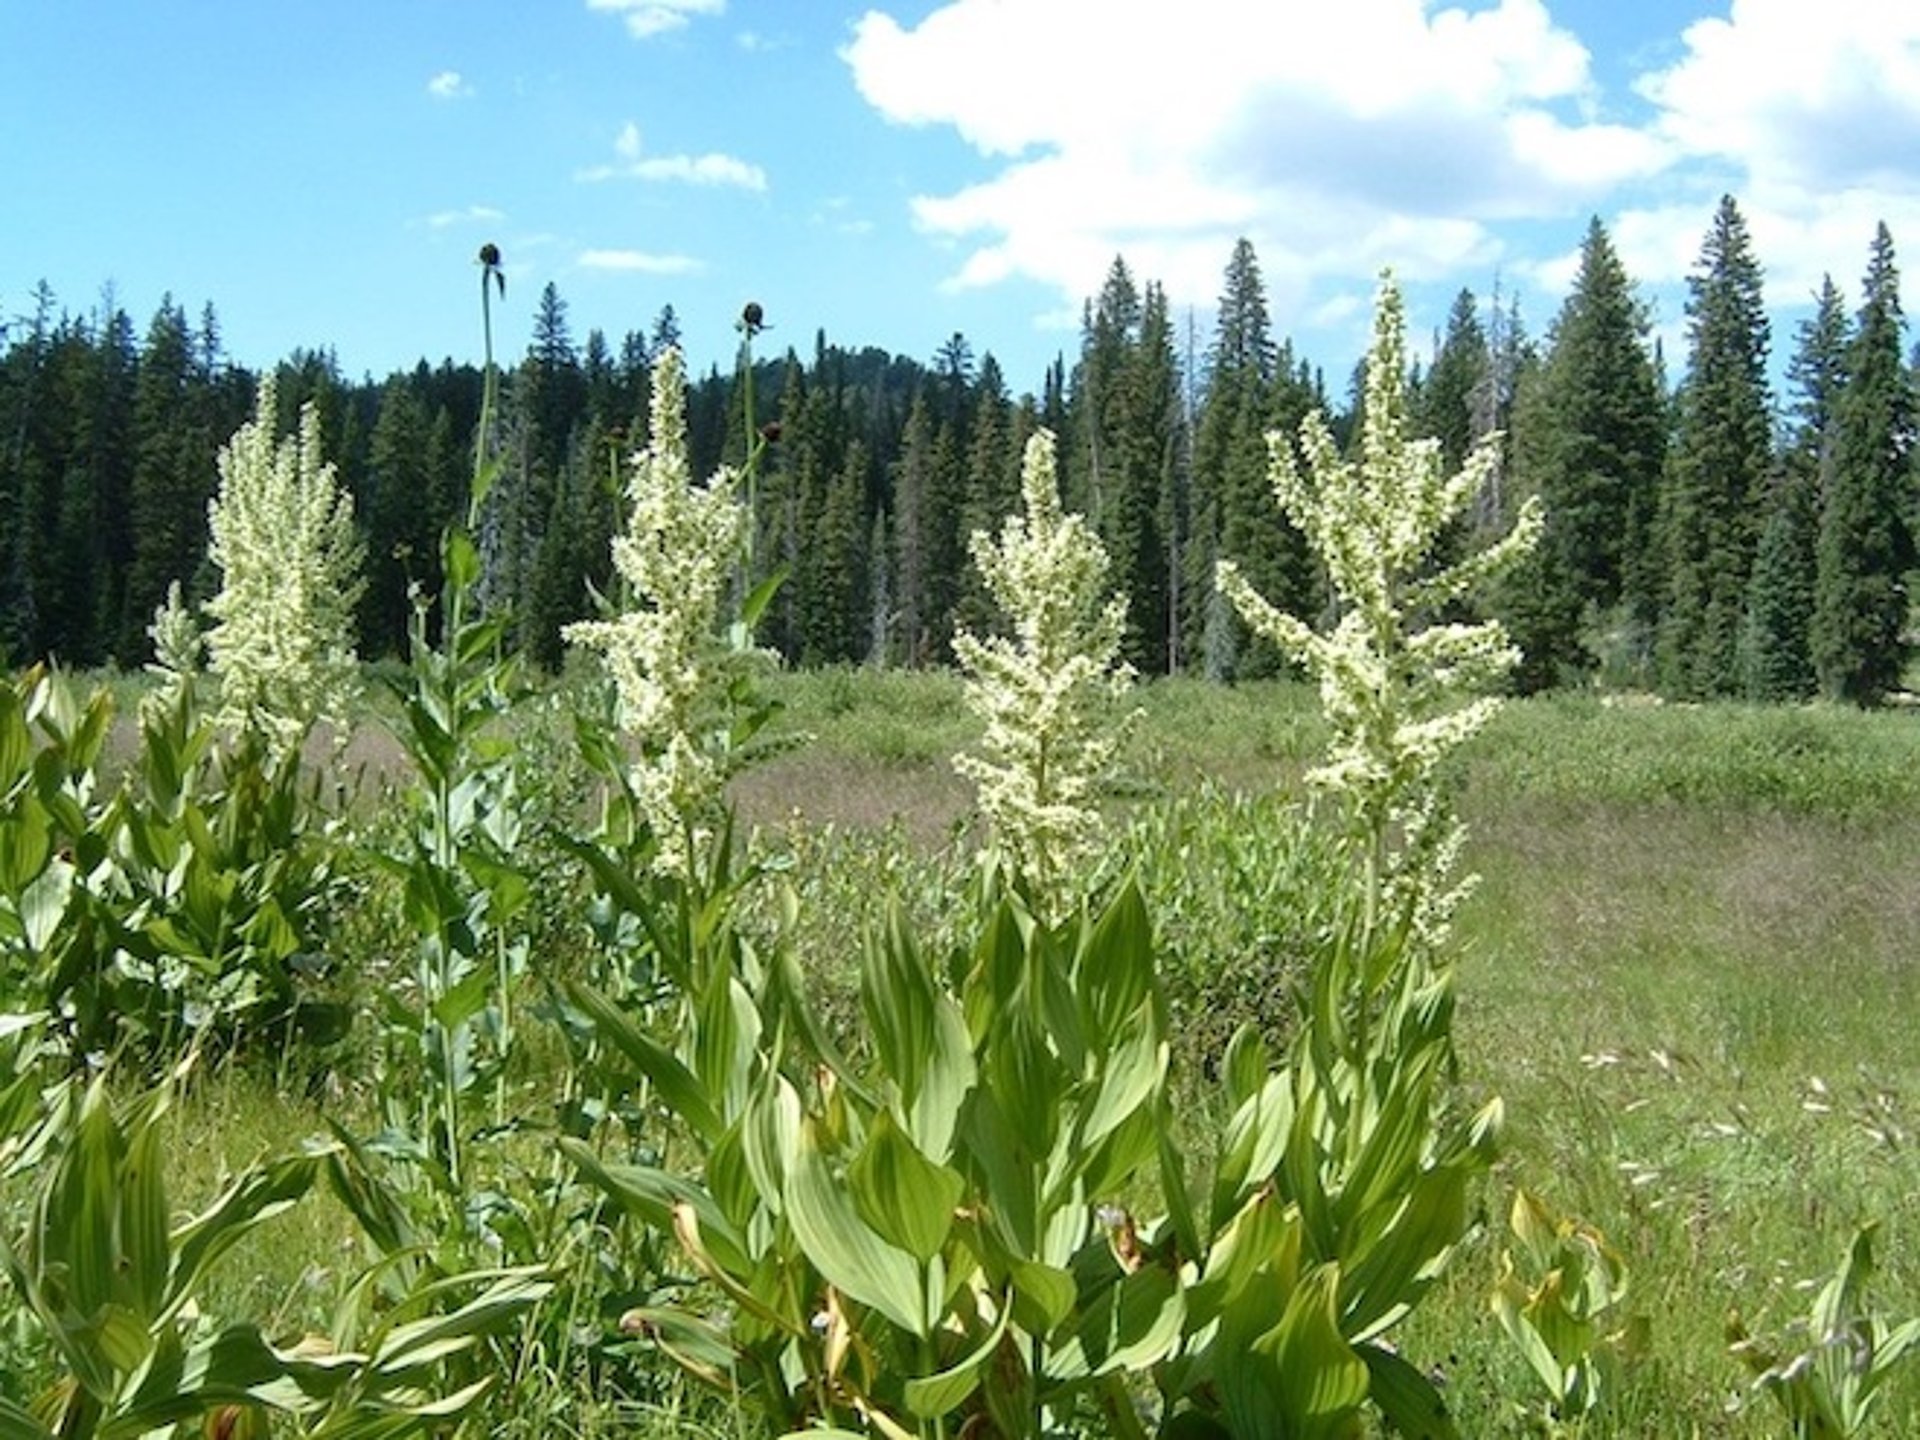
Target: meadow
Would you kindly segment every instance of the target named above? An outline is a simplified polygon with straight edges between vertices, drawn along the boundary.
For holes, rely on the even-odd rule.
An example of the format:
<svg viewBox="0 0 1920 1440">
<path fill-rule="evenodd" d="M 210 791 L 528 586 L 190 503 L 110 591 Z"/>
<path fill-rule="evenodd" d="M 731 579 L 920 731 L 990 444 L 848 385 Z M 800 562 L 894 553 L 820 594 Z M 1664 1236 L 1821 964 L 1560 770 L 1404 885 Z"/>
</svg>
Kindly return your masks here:
<svg viewBox="0 0 1920 1440">
<path fill-rule="evenodd" d="M 0 1440 L 287 1432 L 344 1440 L 447 1433 L 1185 1440 L 1913 1434 L 1920 1430 L 1917 1101 L 1914 844 L 1920 734 L 1908 712 L 1483 698 L 1517 660 L 1497 622 L 1437 619 L 1538 537 L 1537 502 L 1474 555 L 1424 561 L 1498 459 L 1485 445 L 1455 478 L 1404 432 L 1402 325 L 1392 286 L 1383 286 L 1357 457 L 1307 422 L 1308 479 L 1276 448 L 1274 491 L 1324 558 L 1339 617 L 1317 632 L 1221 565 L 1220 593 L 1317 684 L 1130 683 L 1103 547 L 1060 502 L 1050 433 L 1027 442 L 1021 512 L 972 550 L 1003 627 L 954 639 L 958 672 L 778 671 L 751 638 L 779 579 L 748 589 L 749 511 L 727 483 L 689 484 L 677 353 L 657 368 L 651 445 L 635 461 L 620 605 L 566 633 L 582 656 L 557 683 L 524 672 L 482 590 L 477 531 L 493 468 L 480 452 L 468 522 L 443 536 L 441 595 L 417 598 L 407 661 L 357 676 L 341 634 L 353 545 L 311 436 L 280 442 L 257 420 L 222 455 L 222 588 L 204 636 L 175 593 L 155 618 L 152 674 L 95 688 L 31 669 L 0 688 L 0 1221 L 9 1297 L 0 1322 Z"/>
<path fill-rule="evenodd" d="M 1439 1372 L 1463 1436 L 1538 1434 L 1541 1408 L 1521 1358 L 1490 1314 L 1513 1188 L 1524 1185 L 1603 1232 L 1631 1269 L 1625 1309 L 1644 1323 L 1610 1396 L 1577 1433 L 1592 1436 L 1780 1435 L 1781 1421 L 1727 1346 L 1729 1311 L 1763 1332 L 1799 1317 L 1861 1223 L 1883 1222 L 1872 1297 L 1904 1318 L 1920 1294 L 1920 1056 L 1908 1018 L 1920 1011 L 1920 896 L 1909 879 L 1920 828 L 1920 736 L 1910 715 L 1817 708 L 1608 706 L 1587 698 L 1515 702 L 1452 763 L 1450 779 L 1471 832 L 1465 863 L 1482 881 L 1458 913 L 1457 1094 L 1505 1099 L 1508 1121 L 1497 1166 L 1474 1187 L 1472 1228 L 1442 1285 L 1398 1338 L 1410 1358 Z M 1277 683 L 1222 687 L 1175 681 L 1143 687 L 1144 714 L 1110 801 L 1113 872 L 1187 855 L 1150 893 L 1165 922 L 1163 979 L 1175 1008 L 1173 1084 L 1195 1148 L 1216 1142 L 1229 1109 L 1214 1072 L 1227 1036 L 1242 1019 L 1285 1035 L 1305 944 L 1297 923 L 1325 862 L 1286 828 L 1325 730 L 1309 688 Z M 929 938 L 962 921 L 973 811 L 950 756 L 978 739 L 953 675 L 838 671 L 778 677 L 779 728 L 806 739 L 735 784 L 747 848 L 781 857 L 783 878 L 804 901 L 796 943 L 824 1010 L 857 1036 L 860 937 L 896 896 Z M 242 1049 L 200 1075 L 169 1119 L 168 1163 L 178 1204 L 189 1208 L 296 1135 L 325 1133 L 324 1113 L 376 1128 L 378 1023 L 367 1004 L 346 1035 L 328 1048 Z M 474 1425 L 585 1434 L 758 1433 L 750 1420 L 643 1356 L 626 1366 L 535 1366 Z M 212 1313 L 260 1315 L 282 1334 L 325 1324 L 363 1244 L 337 1200 L 318 1194 L 240 1245 L 202 1301 Z M 589 964 L 591 888 L 553 854 L 533 929 L 563 967 Z M 565 736 L 547 733 L 562 707 L 530 705 L 518 749 L 553 782 L 538 798 L 566 825 L 585 785 Z M 408 938 L 376 885 L 344 920 L 342 964 L 359 989 Z M 514 1058 L 510 1107 L 537 1116 L 566 1088 L 564 1051 L 529 1043 Z M 1920 1370 L 1896 1376 L 1867 1435 L 1920 1433 Z M 39 1356 L 17 1315 L 1 1373 L 27 1388 Z M 391 766 L 364 769 L 357 823 L 378 829 Z M 603 1316 L 578 1321 L 583 1351 L 605 1343 Z M 355 758 L 383 750 L 371 717 Z M 512 1173 L 539 1173 L 524 1153 Z"/>
</svg>

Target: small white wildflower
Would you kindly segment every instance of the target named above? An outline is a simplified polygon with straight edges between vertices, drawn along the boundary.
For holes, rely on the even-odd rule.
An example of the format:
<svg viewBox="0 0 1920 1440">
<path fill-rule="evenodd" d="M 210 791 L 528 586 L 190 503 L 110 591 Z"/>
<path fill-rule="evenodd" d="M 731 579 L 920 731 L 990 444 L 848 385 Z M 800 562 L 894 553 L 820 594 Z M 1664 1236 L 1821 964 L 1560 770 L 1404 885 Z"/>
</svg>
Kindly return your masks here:
<svg viewBox="0 0 1920 1440">
<path fill-rule="evenodd" d="M 956 756 L 955 768 L 977 784 L 980 804 L 1001 846 L 1047 904 L 1059 882 L 1096 843 L 1101 820 L 1092 800 L 1136 714 L 1113 719 L 1117 701 L 1130 689 L 1134 673 L 1119 657 L 1125 614 L 1125 598 L 1107 593 L 1108 555 L 1081 516 L 1064 514 L 1058 494 L 1053 433 L 1042 428 L 1029 439 L 1022 460 L 1023 513 L 1007 517 L 997 540 L 978 530 L 971 537 L 971 552 L 989 593 L 1012 624 L 1012 636 L 978 637 L 964 630 L 955 638 L 954 651 L 966 675 L 966 703 L 986 724 L 981 754 Z"/>
<path fill-rule="evenodd" d="M 353 526 L 351 498 L 339 485 L 333 464 L 323 461 L 318 412 L 312 404 L 303 407 L 297 434 L 277 442 L 274 437 L 275 379 L 270 373 L 261 384 L 254 417 L 237 431 L 218 457 L 220 485 L 209 507 L 209 558 L 222 574 L 222 589 L 205 608 L 215 622 L 206 636 L 211 669 L 221 682 L 217 721 L 228 730 L 260 735 L 276 757 L 299 745 L 316 718 L 344 719 L 354 683 L 353 612 L 364 585 L 358 574 L 362 548 Z"/>
<path fill-rule="evenodd" d="M 702 486 L 693 482 L 687 447 L 684 367 L 679 350 L 669 348 L 653 367 L 650 444 L 635 456 L 627 490 L 633 509 L 626 532 L 613 541 L 613 561 L 632 595 L 632 607 L 612 619 L 572 624 L 564 632 L 570 642 L 599 650 L 615 687 L 620 725 L 637 743 L 640 754 L 630 775 L 636 797 L 659 846 L 654 863 L 660 872 L 688 876 L 721 808 L 723 789 L 740 759 L 731 741 L 735 680 L 769 658 L 737 635 L 720 634 L 721 606 L 730 591 L 749 515 L 734 494 L 738 476 L 724 467 Z"/>
<path fill-rule="evenodd" d="M 1438 441 L 1408 439 L 1403 310 L 1390 276 L 1379 291 L 1365 387 L 1365 419 L 1356 460 L 1343 460 L 1323 416 L 1312 414 L 1300 426 L 1298 465 L 1291 440 L 1279 431 L 1268 437 L 1275 497 L 1326 564 L 1341 616 L 1328 634 L 1272 606 L 1228 560 L 1218 566 L 1217 584 L 1252 629 L 1270 638 L 1315 675 L 1333 735 L 1326 761 L 1308 775 L 1313 784 L 1348 796 L 1375 846 L 1378 877 L 1391 900 L 1411 906 L 1417 931 L 1437 940 L 1462 892 L 1444 883 L 1460 849 L 1461 831 L 1438 807 L 1432 788 L 1439 760 L 1486 724 L 1499 702 L 1476 693 L 1499 680 L 1519 659 L 1499 623 L 1422 624 L 1422 616 L 1461 596 L 1532 548 L 1541 527 L 1537 503 L 1529 500 L 1512 531 L 1479 553 L 1435 571 L 1422 571 L 1437 539 L 1483 488 L 1498 462 L 1498 436 L 1485 437 L 1459 473 L 1444 477 Z M 1398 835 L 1398 850 L 1388 850 L 1388 835 Z"/>
<path fill-rule="evenodd" d="M 144 668 L 159 681 L 157 687 L 142 698 L 142 714 L 152 716 L 169 711 L 202 668 L 205 645 L 198 622 L 183 601 L 180 583 L 175 580 L 170 583 L 165 601 L 156 608 L 153 620 L 146 632 L 153 641 L 155 659 Z"/>
</svg>

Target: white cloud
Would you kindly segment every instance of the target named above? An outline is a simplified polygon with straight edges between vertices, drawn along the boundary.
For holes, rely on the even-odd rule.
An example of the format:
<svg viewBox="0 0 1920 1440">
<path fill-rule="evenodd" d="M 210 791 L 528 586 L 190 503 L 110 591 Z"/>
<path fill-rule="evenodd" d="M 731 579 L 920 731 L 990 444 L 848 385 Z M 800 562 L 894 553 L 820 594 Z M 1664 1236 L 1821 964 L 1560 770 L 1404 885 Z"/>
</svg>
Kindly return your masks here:
<svg viewBox="0 0 1920 1440">
<path fill-rule="evenodd" d="M 1500 258 L 1495 223 L 1589 207 L 1622 181 L 1655 172 L 1670 161 L 1670 141 L 1590 118 L 1595 97 L 1587 50 L 1535 0 L 1501 0 L 1492 8 L 1431 10 L 1422 0 L 1184 0 L 1176 13 L 1142 0 L 951 0 L 911 28 L 876 10 L 860 18 L 844 54 L 862 96 L 896 124 L 949 126 L 1000 169 L 988 180 L 912 202 L 918 225 L 964 250 L 949 283 L 963 288 L 1028 277 L 1077 297 L 1092 293 L 1117 251 L 1179 301 L 1211 301 L 1234 237 L 1254 239 L 1280 315 L 1301 304 L 1315 278 L 1368 279 L 1385 262 L 1412 278 L 1486 266 Z"/>
<path fill-rule="evenodd" d="M 631 249 L 591 249 L 581 252 L 575 263 L 583 269 L 655 275 L 680 275 L 696 273 L 704 267 L 696 258 L 678 254 L 657 254 Z"/>
<path fill-rule="evenodd" d="M 693 17 L 724 14 L 726 0 L 588 0 L 589 9 L 622 14 L 629 33 L 636 39 L 643 39 L 685 27 Z"/>
<path fill-rule="evenodd" d="M 1728 16 L 1701 19 L 1683 32 L 1684 55 L 1673 67 L 1644 77 L 1637 88 L 1662 109 L 1661 129 L 1691 152 L 1731 159 L 1761 184 L 1816 185 L 1837 190 L 1866 183 L 1912 188 L 1920 178 L 1920 6 L 1906 0 L 1733 0 Z"/>
<path fill-rule="evenodd" d="M 729 186 L 762 193 L 767 187 L 766 172 L 759 166 L 723 153 L 711 152 L 699 155 L 678 154 L 650 156 L 643 153 L 643 145 L 638 125 L 628 122 L 613 142 L 617 163 L 589 167 L 577 172 L 576 178 L 587 183 L 626 178 L 653 182 L 670 181 L 707 186 Z"/>
<path fill-rule="evenodd" d="M 1908 0 L 1733 0 L 1726 16 L 1701 19 L 1682 32 L 1682 55 L 1671 67 L 1643 76 L 1635 88 L 1660 109 L 1655 127 L 1665 142 L 1686 152 L 1740 200 L 1774 303 L 1801 305 L 1829 271 L 1848 289 L 1863 267 L 1876 224 L 1882 220 L 1910 246 L 1920 244 L 1920 6 Z M 1622 259 L 1655 278 L 1677 278 L 1692 266 L 1710 217 L 1709 200 L 1695 208 L 1653 207 L 1624 211 L 1619 222 Z"/>
<path fill-rule="evenodd" d="M 471 205 L 461 209 L 445 210 L 433 213 L 424 219 L 429 228 L 442 229 L 457 225 L 499 222 L 505 218 L 503 212 L 495 208 L 482 205 Z"/>
<path fill-rule="evenodd" d="M 470 97 L 476 92 L 458 71 L 449 69 L 436 73 L 426 84 L 427 93 L 436 100 L 449 100 Z"/>
</svg>

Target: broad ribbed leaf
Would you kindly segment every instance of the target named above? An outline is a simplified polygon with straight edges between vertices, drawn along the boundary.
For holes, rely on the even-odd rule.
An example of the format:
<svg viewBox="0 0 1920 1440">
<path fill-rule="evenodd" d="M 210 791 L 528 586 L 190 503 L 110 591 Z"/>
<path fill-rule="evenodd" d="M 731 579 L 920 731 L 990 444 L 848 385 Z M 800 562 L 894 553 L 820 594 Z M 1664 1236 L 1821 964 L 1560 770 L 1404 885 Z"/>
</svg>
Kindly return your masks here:
<svg viewBox="0 0 1920 1440">
<path fill-rule="evenodd" d="M 154 1113 L 141 1116 L 130 1143 L 120 1177 L 119 1198 L 121 1246 L 133 1295 L 144 1323 L 157 1317 L 166 1296 L 172 1261 L 168 1233 L 168 1205 L 163 1180 L 161 1132 Z"/>
<path fill-rule="evenodd" d="M 1374 1344 L 1358 1346 L 1358 1351 L 1370 1374 L 1369 1398 L 1400 1440 L 1461 1440 L 1436 1384 L 1400 1355 Z"/>
<path fill-rule="evenodd" d="M 1256 1095 L 1241 1104 L 1229 1123 L 1218 1166 L 1212 1200 L 1212 1222 L 1217 1228 L 1239 1209 L 1248 1191 L 1265 1182 L 1278 1166 L 1285 1153 L 1294 1120 L 1293 1092 L 1287 1073 L 1270 1074 Z"/>
<path fill-rule="evenodd" d="M 654 1167 L 604 1163 L 592 1149 L 572 1137 L 561 1137 L 559 1147 L 588 1180 L 598 1185 L 642 1222 L 665 1234 L 674 1230 L 674 1206 L 685 1204 L 696 1214 L 703 1239 L 720 1265 L 737 1274 L 752 1268 L 744 1240 L 710 1195 L 693 1182 Z"/>
<path fill-rule="evenodd" d="M 1275 1323 L 1298 1281 L 1302 1235 L 1298 1212 L 1267 1189 L 1256 1192 L 1211 1244 L 1200 1279 L 1189 1290 L 1189 1307 L 1194 1325 L 1204 1325 L 1224 1311 L 1252 1303 L 1267 1324 Z M 1236 1323 L 1239 1333 L 1251 1333 L 1266 1327 L 1257 1321 Z"/>
<path fill-rule="evenodd" d="M 1184 1295 L 1169 1272 L 1156 1266 L 1129 1273 L 1102 1289 L 1082 1310 L 1069 1331 L 1046 1351 L 1042 1369 L 1049 1378 L 1065 1381 L 1081 1380 L 1113 1372 L 1142 1370 L 1170 1354 L 1179 1341 L 1185 1314 Z"/>
<path fill-rule="evenodd" d="M 860 1218 L 843 1184 L 836 1180 L 818 1146 L 811 1120 L 802 1129 L 795 1160 L 787 1175 L 786 1200 L 788 1222 L 808 1258 L 828 1281 L 856 1301 L 875 1309 L 905 1330 L 923 1338 L 930 1332 L 919 1268 L 910 1252 L 887 1242 Z"/>
<path fill-rule="evenodd" d="M 1373 1233 L 1352 1245 L 1353 1257 L 1346 1272 L 1345 1330 L 1356 1339 L 1368 1338 L 1399 1319 L 1437 1276 L 1446 1257 L 1467 1230 L 1467 1172 L 1458 1164 L 1420 1173 L 1410 1183 L 1385 1232 Z"/>
<path fill-rule="evenodd" d="M 1092 1149 L 1150 1099 L 1165 1073 L 1169 1047 L 1161 1036 L 1152 1004 L 1143 1001 L 1138 1008 L 1107 1033 L 1107 1056 L 1096 1095 L 1081 1127 L 1079 1143 L 1083 1149 Z"/>
<path fill-rule="evenodd" d="M 884 1240 L 903 1249 L 923 1263 L 931 1259 L 944 1245 L 965 1185 L 960 1173 L 927 1159 L 901 1131 L 886 1111 L 879 1112 L 864 1145 L 848 1170 L 849 1188 L 858 1212 Z"/>
<path fill-rule="evenodd" d="M 451 1277 L 446 1286 L 488 1282 L 484 1291 L 448 1314 L 430 1316 L 395 1328 L 384 1335 L 369 1361 L 374 1375 L 399 1376 L 465 1348 L 485 1336 L 501 1333 L 524 1311 L 546 1297 L 554 1288 L 549 1272 L 536 1266 Z"/>
<path fill-rule="evenodd" d="M 1225 1079 L 1229 1098 L 1236 1107 L 1245 1105 L 1265 1085 L 1270 1069 L 1266 1045 L 1252 1022 L 1243 1022 L 1236 1030 L 1227 1046 L 1221 1072 Z"/>
<path fill-rule="evenodd" d="M 913 1140 L 928 1156 L 943 1163 L 951 1156 L 953 1137 L 960 1110 L 977 1079 L 976 1063 L 964 1017 L 958 1003 L 944 994 L 933 995 L 931 1050 L 926 1058 L 918 1089 L 903 1117 Z"/>
<path fill-rule="evenodd" d="M 203 1213 L 176 1229 L 170 1240 L 175 1255 L 166 1308 L 171 1316 L 191 1295 L 205 1269 L 255 1227 L 293 1205 L 311 1188 L 327 1155 L 321 1152 L 282 1157 L 247 1171 Z"/>
<path fill-rule="evenodd" d="M 800 1100 L 791 1083 L 779 1073 L 771 1071 L 751 1100 L 740 1131 L 745 1163 L 761 1202 L 776 1216 L 783 1212 L 786 1169 L 797 1148 L 801 1119 Z"/>
<path fill-rule="evenodd" d="M 0 1440 L 55 1440 L 54 1435 L 29 1412 L 0 1394 Z"/>
<path fill-rule="evenodd" d="M 1041 1336 L 1050 1333 L 1071 1314 L 1077 1295 L 1077 1285 L 1071 1271 L 1034 1260 L 1019 1259 L 1011 1264 L 1009 1272 L 1015 1291 L 1014 1306 L 1020 1310 L 1022 1327 Z"/>
<path fill-rule="evenodd" d="M 978 1387 L 982 1370 L 992 1359 L 1007 1331 L 1012 1313 L 1011 1306 L 1002 1304 L 998 1321 L 980 1344 L 959 1362 L 934 1375 L 908 1379 L 903 1390 L 906 1407 L 921 1419 L 931 1420 L 947 1415 L 969 1398 Z"/>
<path fill-rule="evenodd" d="M 1099 918 L 1076 959 L 1094 1032 L 1089 1041 L 1096 1046 L 1110 1045 L 1152 993 L 1154 981 L 1151 927 L 1147 909 L 1136 882 L 1130 878 Z"/>
<path fill-rule="evenodd" d="M 706 1092 L 692 1072 L 602 993 L 577 982 L 569 982 L 565 988 L 569 998 L 593 1019 L 597 1033 L 639 1069 L 669 1108 L 710 1145 L 725 1127 Z"/>
<path fill-rule="evenodd" d="M 0 832 L 0 891 L 8 896 L 18 896 L 41 872 L 52 854 L 52 835 L 49 815 L 32 793 L 28 792 L 21 796 L 10 824 Z"/>
<path fill-rule="evenodd" d="M 1289 1379 L 1281 1398 L 1293 1440 L 1342 1440 L 1360 1435 L 1360 1410 L 1367 1400 L 1371 1381 L 1366 1363 L 1341 1334 L 1338 1324 L 1339 1268 L 1325 1264 L 1306 1276 L 1291 1298 L 1279 1326 L 1261 1343 L 1272 1355 L 1280 1374 Z"/>
</svg>

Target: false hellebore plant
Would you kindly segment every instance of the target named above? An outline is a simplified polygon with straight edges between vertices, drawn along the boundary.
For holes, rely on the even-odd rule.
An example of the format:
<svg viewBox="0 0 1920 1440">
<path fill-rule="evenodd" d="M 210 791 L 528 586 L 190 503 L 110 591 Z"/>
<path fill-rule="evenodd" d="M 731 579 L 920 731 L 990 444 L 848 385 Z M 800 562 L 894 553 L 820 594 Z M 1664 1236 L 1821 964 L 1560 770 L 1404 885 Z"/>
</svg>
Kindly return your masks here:
<svg viewBox="0 0 1920 1440">
<path fill-rule="evenodd" d="M 1091 803 L 1094 788 L 1106 774 L 1135 714 L 1113 723 L 1114 705 L 1132 684 L 1132 670 L 1118 659 L 1126 609 L 1124 597 L 1107 595 L 1108 555 L 1082 516 L 1063 513 L 1056 480 L 1054 435 L 1043 428 L 1028 439 L 1023 458 L 1022 485 L 1024 513 L 1007 517 L 997 541 L 981 530 L 972 533 L 971 552 L 989 593 L 1012 622 L 1012 635 L 981 638 L 963 630 L 954 640 L 955 653 L 967 674 L 966 701 L 985 724 L 982 755 L 958 755 L 954 766 L 978 785 L 979 803 L 1015 872 L 1027 880 L 1042 911 L 1051 915 L 1073 898 L 1062 891 L 1093 847 L 1102 819 Z"/>
<path fill-rule="evenodd" d="M 270 373 L 262 382 L 254 418 L 239 429 L 219 455 L 220 488 L 209 508 L 209 558 L 222 574 L 222 588 L 205 608 L 215 622 L 206 636 L 211 671 L 220 679 L 219 723 L 231 732 L 259 732 L 276 758 L 298 747 L 315 719 L 344 717 L 354 681 L 353 614 L 364 585 L 358 574 L 362 546 L 354 529 L 350 496 L 339 485 L 333 464 L 323 461 L 318 411 L 311 403 L 303 407 L 295 436 L 274 440 L 276 382 Z"/>
<path fill-rule="evenodd" d="M 1357 458 L 1343 459 L 1322 414 L 1309 414 L 1298 432 L 1305 469 L 1296 462 L 1291 438 L 1277 432 L 1268 437 L 1275 497 L 1325 563 L 1340 613 L 1335 628 L 1324 635 L 1262 598 L 1230 560 L 1220 563 L 1217 583 L 1250 627 L 1273 640 L 1315 676 L 1333 733 L 1328 760 L 1309 775 L 1310 782 L 1345 799 L 1353 814 L 1372 902 L 1383 916 L 1411 904 L 1416 928 L 1427 940 L 1438 940 L 1459 892 L 1445 889 L 1461 836 L 1439 803 L 1435 776 L 1441 760 L 1491 719 L 1500 702 L 1482 693 L 1519 660 L 1500 623 L 1425 623 L 1532 549 L 1542 528 L 1539 501 L 1530 497 L 1507 535 L 1461 561 L 1436 567 L 1430 562 L 1437 542 L 1487 485 L 1499 463 L 1499 436 L 1484 437 L 1458 474 L 1444 476 L 1439 440 L 1409 438 L 1403 305 L 1390 277 L 1379 290 L 1364 393 L 1364 420 Z"/>
<path fill-rule="evenodd" d="M 1291 1051 L 1274 1064 L 1244 1028 L 1220 1062 L 1233 1113 L 1210 1174 L 1193 1177 L 1173 1138 L 1166 1025 L 1145 904 L 1130 882 L 1099 907 L 1061 904 L 1091 818 L 1087 789 L 1112 752 L 1089 703 L 1113 686 L 1114 611 L 1101 601 L 1098 547 L 1057 505 L 1046 436 L 1026 452 L 1026 513 L 975 552 L 1013 620 L 1014 640 L 962 646 L 989 729 L 988 758 L 972 761 L 998 840 L 1029 873 L 1010 887 L 985 870 L 972 940 L 930 956 L 896 912 L 868 940 L 860 985 L 867 1056 L 857 1063 L 835 1049 L 809 1005 L 797 958 L 778 935 L 764 955 L 737 937 L 684 970 L 680 1030 L 663 1039 L 602 995 L 571 992 L 644 1091 L 673 1111 L 674 1137 L 631 1164 L 574 1139 L 562 1149 L 633 1218 L 676 1241 L 700 1284 L 665 1279 L 623 1321 L 699 1377 L 757 1403 L 776 1428 L 903 1437 L 1058 1435 L 1097 1407 L 1109 1434 L 1358 1440 L 1371 1407 L 1398 1433 L 1443 1440 L 1455 1434 L 1434 1385 L 1388 1341 L 1466 1234 L 1469 1184 L 1487 1166 L 1500 1111 L 1451 1115 L 1443 1089 L 1451 1052 L 1452 976 L 1412 927 L 1431 868 L 1400 867 L 1392 914 L 1378 902 L 1388 820 L 1427 771 L 1376 762 L 1367 746 L 1383 735 L 1410 752 L 1436 662 L 1459 670 L 1464 646 L 1407 633 L 1408 581 L 1464 481 L 1439 482 L 1428 449 L 1404 441 L 1399 304 L 1387 291 L 1376 337 L 1370 427 L 1360 469 L 1328 471 L 1313 528 L 1342 584 L 1365 579 L 1364 551 L 1384 548 L 1370 623 L 1321 640 L 1295 621 L 1278 627 L 1328 662 L 1327 700 L 1343 740 L 1325 775 L 1376 822 L 1319 955 Z M 1376 534 L 1398 500 L 1424 505 L 1407 534 Z M 1126 1207 L 1149 1192 L 1164 1197 L 1165 1216 L 1136 1219 Z M 665 1167 L 661 1154 L 690 1154 L 694 1173 Z"/>
<path fill-rule="evenodd" d="M 752 517 L 734 493 L 740 476 L 725 467 L 702 486 L 693 481 L 687 447 L 684 364 L 678 349 L 668 348 L 653 367 L 650 444 L 635 457 L 627 491 L 633 506 L 628 531 L 613 541 L 613 561 L 631 596 L 630 607 L 608 619 L 575 623 L 564 632 L 569 640 L 601 651 L 615 687 L 618 726 L 639 748 L 626 776 L 640 817 L 658 844 L 651 863 L 657 872 L 694 880 L 724 821 L 723 788 L 746 758 L 742 747 L 768 712 L 742 705 L 742 682 L 767 658 L 750 641 L 751 628 L 778 581 L 768 583 L 749 596 L 739 623 L 720 629 L 721 606 L 728 600 Z"/>
</svg>

